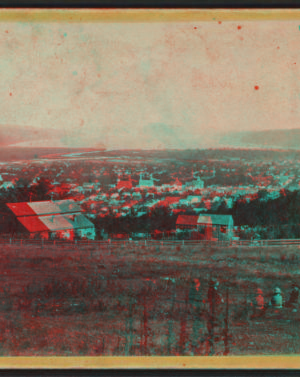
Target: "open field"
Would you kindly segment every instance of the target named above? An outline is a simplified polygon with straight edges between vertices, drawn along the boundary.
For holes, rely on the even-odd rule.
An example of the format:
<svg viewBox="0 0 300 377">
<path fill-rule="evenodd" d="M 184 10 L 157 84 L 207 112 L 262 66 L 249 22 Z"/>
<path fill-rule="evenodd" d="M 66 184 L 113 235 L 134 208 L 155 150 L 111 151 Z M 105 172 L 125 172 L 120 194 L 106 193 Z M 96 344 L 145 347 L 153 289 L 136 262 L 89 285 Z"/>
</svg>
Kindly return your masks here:
<svg viewBox="0 0 300 377">
<path fill-rule="evenodd" d="M 299 269 L 300 259 L 298 246 L 253 248 L 242 247 L 220 248 L 202 247 L 198 245 L 148 246 L 141 243 L 132 245 L 104 246 L 87 245 L 43 246 L 1 245 L 0 281 L 0 355 L 7 355 L 158 355 L 203 355 L 208 354 L 223 355 L 225 348 L 225 342 L 229 343 L 229 354 L 295 354 L 300 352 L 300 325 L 299 312 L 293 313 L 285 308 L 279 313 L 268 311 L 261 319 L 250 319 L 247 300 L 251 298 L 257 287 L 262 288 L 266 302 L 273 287 L 278 286 L 287 294 L 292 282 L 300 282 Z M 208 307 L 207 302 L 208 280 L 212 275 L 220 280 L 220 291 L 225 299 L 228 290 L 229 329 L 224 334 L 225 304 L 220 307 L 213 345 L 208 343 Z"/>
</svg>

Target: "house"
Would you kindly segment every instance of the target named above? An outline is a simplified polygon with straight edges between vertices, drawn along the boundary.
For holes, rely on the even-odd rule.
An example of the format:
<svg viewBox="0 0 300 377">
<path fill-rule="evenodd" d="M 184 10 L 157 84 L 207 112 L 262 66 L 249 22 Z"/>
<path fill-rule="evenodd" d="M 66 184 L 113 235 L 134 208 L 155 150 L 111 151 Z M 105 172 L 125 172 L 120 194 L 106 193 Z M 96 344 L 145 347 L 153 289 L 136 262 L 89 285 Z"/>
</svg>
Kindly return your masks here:
<svg viewBox="0 0 300 377">
<path fill-rule="evenodd" d="M 142 198 L 142 194 L 139 192 L 133 192 L 132 194 L 132 198 L 138 200 L 140 200 Z"/>
<path fill-rule="evenodd" d="M 205 234 L 205 239 L 210 240 L 220 240 L 231 239 L 233 235 L 233 230 L 234 224 L 233 219 L 231 215 L 220 215 L 204 214 L 206 215 L 200 214 L 197 221 L 198 231 Z"/>
<path fill-rule="evenodd" d="M 165 197 L 163 200 L 160 201 L 159 205 L 169 207 L 173 207 L 180 201 L 180 197 L 170 196 Z"/>
<path fill-rule="evenodd" d="M 178 203 L 180 204 L 178 205 L 182 205 L 189 206 L 190 203 L 188 199 L 187 198 L 184 198 L 180 199 Z"/>
<path fill-rule="evenodd" d="M 193 191 L 204 188 L 204 181 L 199 178 L 201 177 L 197 177 L 196 179 L 185 183 L 183 187 L 186 190 L 191 190 Z"/>
<path fill-rule="evenodd" d="M 11 189 L 15 188 L 14 182 L 3 182 L 1 186 L 0 185 L 0 189 L 4 189 L 7 190 L 13 188 Z"/>
<path fill-rule="evenodd" d="M 126 188 L 124 189 L 130 189 L 128 190 L 132 189 L 132 183 L 131 176 L 128 177 L 130 178 L 126 181 L 127 180 L 120 180 L 120 179 L 118 176 L 116 188 L 119 190 Z"/>
<path fill-rule="evenodd" d="M 58 201 L 52 201 L 13 203 L 7 203 L 7 207 L 11 213 L 15 216 L 15 222 L 13 228 L 14 233 L 26 234 L 31 238 L 37 237 L 49 239 L 48 238 L 74 239 L 75 237 L 93 239 L 95 238 L 95 229 L 94 224 L 89 221 L 81 212 L 81 209 L 75 201 L 71 200 L 62 200 Z"/>
<path fill-rule="evenodd" d="M 176 222 L 176 229 L 185 230 L 183 229 L 195 230 L 199 233 L 203 235 L 203 239 L 210 240 L 220 240 L 231 239 L 233 235 L 233 225 L 234 227 L 233 219 L 231 215 L 221 215 L 201 214 L 199 215 L 179 215 Z"/>
<path fill-rule="evenodd" d="M 194 195 L 190 195 L 188 196 L 187 196 L 186 200 L 187 200 L 189 204 L 200 203 L 202 199 L 202 196 Z"/>
<path fill-rule="evenodd" d="M 154 181 L 157 181 L 157 179 L 153 178 L 153 174 L 150 174 L 150 175 L 149 179 L 143 179 L 143 175 L 141 174 L 140 173 L 139 188 L 155 187 L 155 185 Z"/>
<path fill-rule="evenodd" d="M 169 186 L 171 187 L 170 188 L 177 191 L 181 191 L 183 186 L 182 182 L 176 177 L 176 178 L 173 184 Z"/>
<path fill-rule="evenodd" d="M 151 199 L 149 200 L 148 200 L 141 205 L 141 207 L 145 207 L 150 208 L 154 207 L 160 202 L 159 199 Z"/>
</svg>

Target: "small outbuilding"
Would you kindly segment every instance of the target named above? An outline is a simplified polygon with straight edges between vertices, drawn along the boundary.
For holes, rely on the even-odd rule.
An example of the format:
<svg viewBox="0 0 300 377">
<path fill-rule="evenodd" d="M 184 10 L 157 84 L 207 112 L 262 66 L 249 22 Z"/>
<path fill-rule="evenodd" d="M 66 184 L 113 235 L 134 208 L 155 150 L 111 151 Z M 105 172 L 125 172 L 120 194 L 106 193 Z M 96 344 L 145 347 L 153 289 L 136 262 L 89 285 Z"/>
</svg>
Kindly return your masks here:
<svg viewBox="0 0 300 377">
<path fill-rule="evenodd" d="M 179 215 L 176 222 L 176 229 L 197 231 L 199 233 L 203 235 L 202 239 L 209 240 L 227 240 L 232 238 L 233 234 L 233 228 L 234 224 L 232 216 L 230 215 L 200 214 L 202 215 L 194 215 L 190 216 L 186 215 Z"/>
</svg>

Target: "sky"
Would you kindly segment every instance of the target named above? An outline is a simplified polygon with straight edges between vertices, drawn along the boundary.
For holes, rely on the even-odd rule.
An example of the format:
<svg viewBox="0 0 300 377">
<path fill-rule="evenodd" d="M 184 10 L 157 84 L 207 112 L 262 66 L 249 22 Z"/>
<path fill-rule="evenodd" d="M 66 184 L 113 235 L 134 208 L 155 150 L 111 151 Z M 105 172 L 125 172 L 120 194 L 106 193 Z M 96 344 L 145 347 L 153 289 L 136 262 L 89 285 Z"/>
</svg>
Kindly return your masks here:
<svg viewBox="0 0 300 377">
<path fill-rule="evenodd" d="M 300 22 L 290 21 L 226 21 L 220 22 L 216 21 L 152 23 L 30 23 L 18 22 L 0 23 L 0 129 L 10 133 L 9 145 L 34 146 L 104 147 L 109 149 L 196 148 L 217 146 L 222 134 L 234 131 L 249 131 L 300 128 L 300 122 Z M 37 129 L 36 136 L 32 138 L 32 129 Z"/>
</svg>

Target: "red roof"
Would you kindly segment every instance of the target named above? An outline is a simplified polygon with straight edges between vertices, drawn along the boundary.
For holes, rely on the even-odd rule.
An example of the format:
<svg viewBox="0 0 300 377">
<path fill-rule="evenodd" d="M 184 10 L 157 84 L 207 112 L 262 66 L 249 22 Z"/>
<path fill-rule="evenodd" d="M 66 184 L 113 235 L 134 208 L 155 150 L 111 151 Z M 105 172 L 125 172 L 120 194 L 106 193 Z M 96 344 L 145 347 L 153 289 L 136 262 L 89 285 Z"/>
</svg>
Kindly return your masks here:
<svg viewBox="0 0 300 377">
<path fill-rule="evenodd" d="M 198 217 L 199 216 L 189 215 L 179 215 L 176 222 L 176 225 L 197 225 Z"/>
<path fill-rule="evenodd" d="M 130 181 L 119 181 L 117 184 L 117 189 L 125 188 L 130 189 L 132 188 L 132 182 Z"/>
<path fill-rule="evenodd" d="M 7 203 L 7 205 L 17 217 L 19 216 L 42 215 L 70 213 L 75 212 L 80 212 L 81 210 L 77 203 L 70 199 L 65 199 L 67 200 L 51 201 L 28 202 L 14 203 Z"/>
<path fill-rule="evenodd" d="M 12 212 L 17 216 L 25 216 L 36 215 L 35 211 L 25 202 L 21 202 L 19 203 L 7 203 L 7 205 Z"/>
<path fill-rule="evenodd" d="M 27 216 L 23 217 L 18 217 L 18 221 L 31 233 L 46 231 L 48 231 L 48 227 L 36 216 Z"/>
<path fill-rule="evenodd" d="M 187 211 L 184 209 L 172 209 L 172 212 L 175 214 L 185 212 Z"/>
<path fill-rule="evenodd" d="M 181 197 L 166 197 L 165 199 L 159 202 L 159 205 L 169 206 L 169 205 L 179 202 L 180 198 Z"/>
<path fill-rule="evenodd" d="M 166 197 L 164 200 L 164 202 L 168 202 L 170 204 L 178 202 L 181 198 L 179 197 Z"/>
</svg>

